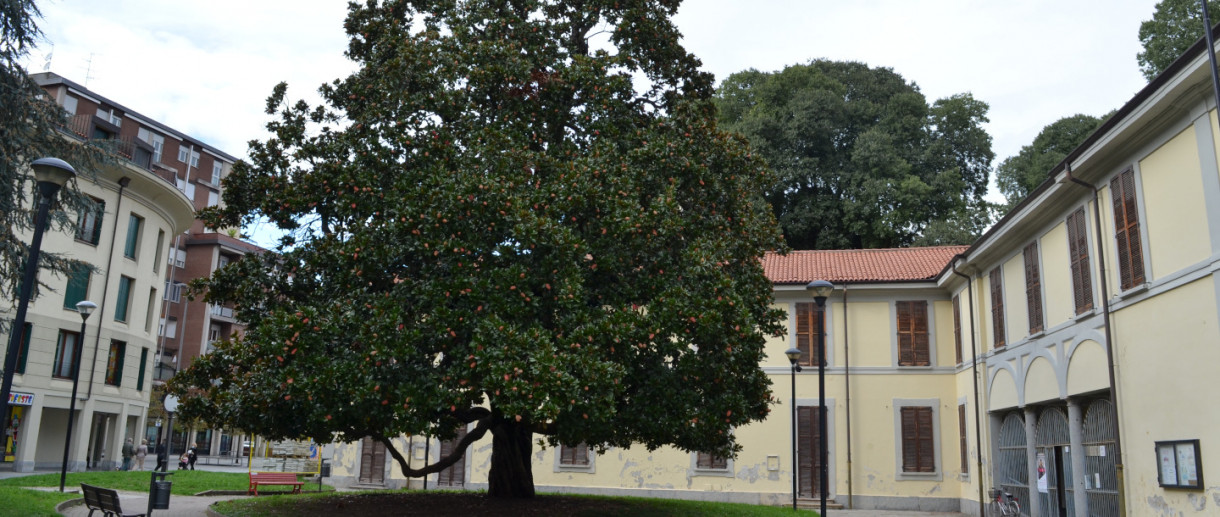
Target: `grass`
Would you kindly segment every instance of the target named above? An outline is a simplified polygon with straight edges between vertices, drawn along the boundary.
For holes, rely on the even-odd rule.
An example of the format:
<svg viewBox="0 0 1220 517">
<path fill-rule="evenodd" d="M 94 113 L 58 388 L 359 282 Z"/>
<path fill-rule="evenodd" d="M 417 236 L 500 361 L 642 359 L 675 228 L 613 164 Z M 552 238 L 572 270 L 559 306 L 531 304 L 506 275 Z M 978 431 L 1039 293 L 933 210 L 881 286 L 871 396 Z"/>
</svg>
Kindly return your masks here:
<svg viewBox="0 0 1220 517">
<path fill-rule="evenodd" d="M 60 515 L 54 509 L 56 505 L 62 502 L 79 496 L 75 494 L 61 494 L 57 492 L 44 492 L 9 486 L 0 486 L 0 510 L 0 516 L 7 517 L 51 517 Z"/>
<path fill-rule="evenodd" d="M 47 473 L 0 479 L 0 517 L 15 516 L 57 516 L 54 507 L 62 501 L 79 498 L 79 494 L 26 490 L 20 487 L 59 487 L 60 473 Z M 192 495 L 211 490 L 238 491 L 244 493 L 249 485 L 248 474 L 240 473 L 180 470 L 167 477 L 172 483 L 170 492 L 174 495 Z M 66 474 L 65 490 L 79 489 L 79 484 L 83 483 L 116 490 L 148 493 L 151 475 L 148 471 L 93 471 Z M 317 489 L 317 485 L 306 482 L 304 490 Z M 333 487 L 324 486 L 323 490 L 333 490 Z"/>
</svg>

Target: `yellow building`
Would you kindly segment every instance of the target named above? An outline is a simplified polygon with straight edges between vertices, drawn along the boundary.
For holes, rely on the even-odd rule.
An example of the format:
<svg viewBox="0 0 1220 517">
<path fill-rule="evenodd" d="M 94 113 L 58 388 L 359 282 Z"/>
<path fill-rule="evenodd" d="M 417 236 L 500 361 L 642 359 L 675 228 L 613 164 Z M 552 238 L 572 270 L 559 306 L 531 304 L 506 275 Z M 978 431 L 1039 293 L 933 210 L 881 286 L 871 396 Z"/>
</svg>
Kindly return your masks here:
<svg viewBox="0 0 1220 517">
<path fill-rule="evenodd" d="M 781 402 L 766 421 L 735 430 L 744 451 L 728 460 L 674 450 L 612 449 L 601 455 L 565 447 L 535 451 L 533 469 L 538 490 L 727 500 L 778 505 L 789 503 L 795 480 L 802 499 L 818 498 L 817 440 L 818 376 L 813 357 L 819 332 L 825 328 L 828 497 L 844 507 L 943 510 L 977 514 L 993 486 L 1015 494 L 1026 515 L 1215 515 L 1220 493 L 1204 479 L 1220 479 L 1220 409 L 1209 402 L 1220 386 L 1220 200 L 1220 129 L 1205 46 L 1201 42 L 1120 109 L 1048 175 L 1048 180 L 972 246 L 913 249 L 798 252 L 763 259 L 775 287 L 774 303 L 789 312 L 789 335 L 768 342 L 765 369 Z M 335 484 L 407 485 L 377 444 L 368 441 L 335 447 Z M 489 437 L 475 444 L 459 464 L 426 480 L 427 486 L 486 488 L 491 445 Z M 445 453 L 444 444 L 418 437 L 401 439 L 416 467 Z M 805 285 L 821 278 L 840 287 L 819 311 Z M 802 372 L 793 374 L 784 352 L 794 346 L 804 351 Z M 799 424 L 793 441 L 793 409 Z"/>
</svg>

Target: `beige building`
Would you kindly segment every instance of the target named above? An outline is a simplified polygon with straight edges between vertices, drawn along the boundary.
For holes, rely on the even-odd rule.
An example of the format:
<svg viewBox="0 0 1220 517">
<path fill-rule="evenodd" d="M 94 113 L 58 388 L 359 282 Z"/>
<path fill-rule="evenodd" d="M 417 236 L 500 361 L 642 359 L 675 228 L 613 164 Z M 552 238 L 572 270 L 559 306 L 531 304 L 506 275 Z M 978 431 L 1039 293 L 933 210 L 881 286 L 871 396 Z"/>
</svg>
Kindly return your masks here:
<svg viewBox="0 0 1220 517">
<path fill-rule="evenodd" d="M 764 368 L 781 403 L 767 420 L 734 431 L 745 450 L 728 460 L 674 450 L 612 449 L 601 455 L 569 448 L 535 450 L 533 472 L 539 490 L 728 500 L 777 505 L 790 501 L 794 478 L 803 500 L 817 499 L 817 367 L 810 367 L 819 332 L 825 328 L 829 499 L 845 507 L 944 510 L 976 514 L 992 486 L 1015 493 L 1026 515 L 1161 515 L 1216 515 L 1220 490 L 1204 481 L 1220 479 L 1220 406 L 1208 402 L 1220 389 L 1220 158 L 1220 129 L 1205 46 L 1201 42 L 1120 109 L 1048 175 L 1048 180 L 972 246 L 915 249 L 799 252 L 763 259 L 775 287 L 775 303 L 789 312 L 788 335 L 769 341 Z M 335 484 L 401 486 L 407 483 L 377 444 L 368 441 L 334 447 Z M 476 443 L 457 466 L 427 479 L 427 486 L 486 488 L 491 438 Z M 445 445 L 418 436 L 400 439 L 416 466 L 445 452 Z M 840 286 L 820 312 L 804 285 L 819 278 Z M 804 371 L 793 375 L 783 351 L 794 346 L 806 351 Z M 792 409 L 799 423 L 795 445 L 792 438 Z M 795 401 L 787 394 L 795 381 Z"/>
</svg>

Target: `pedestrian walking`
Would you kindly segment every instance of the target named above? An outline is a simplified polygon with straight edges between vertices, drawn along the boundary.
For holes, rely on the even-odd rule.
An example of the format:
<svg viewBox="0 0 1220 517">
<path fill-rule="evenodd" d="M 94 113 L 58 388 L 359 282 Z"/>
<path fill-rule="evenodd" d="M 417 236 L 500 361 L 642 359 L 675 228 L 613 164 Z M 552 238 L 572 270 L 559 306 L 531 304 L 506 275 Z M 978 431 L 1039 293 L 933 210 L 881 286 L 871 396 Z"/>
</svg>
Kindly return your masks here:
<svg viewBox="0 0 1220 517">
<path fill-rule="evenodd" d="M 145 459 L 148 453 L 148 439 L 142 439 L 141 444 L 137 447 L 135 456 L 136 460 L 136 466 L 137 470 L 142 471 L 144 470 Z"/>
<path fill-rule="evenodd" d="M 155 451 L 157 460 L 157 464 L 155 469 L 163 472 L 167 469 L 168 461 L 168 454 L 165 443 L 162 439 L 156 446 Z"/>
<path fill-rule="evenodd" d="M 127 438 L 122 448 L 122 465 L 121 470 L 126 471 L 130 470 L 132 463 L 132 459 L 135 454 L 135 449 L 132 438 Z"/>
<path fill-rule="evenodd" d="M 187 452 L 188 456 L 189 470 L 195 470 L 195 465 L 197 458 L 197 444 L 193 441 L 190 447 Z"/>
</svg>

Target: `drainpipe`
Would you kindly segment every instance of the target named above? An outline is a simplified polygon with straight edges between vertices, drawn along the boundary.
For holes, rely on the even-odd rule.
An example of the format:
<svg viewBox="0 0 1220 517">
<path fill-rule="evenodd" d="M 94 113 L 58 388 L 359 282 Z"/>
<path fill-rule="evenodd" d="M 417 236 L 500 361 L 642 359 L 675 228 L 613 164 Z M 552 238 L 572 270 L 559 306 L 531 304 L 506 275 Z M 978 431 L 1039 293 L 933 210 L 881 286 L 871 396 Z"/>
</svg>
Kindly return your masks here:
<svg viewBox="0 0 1220 517">
<path fill-rule="evenodd" d="M 985 504 L 982 461 L 981 421 L 980 402 L 981 397 L 978 376 L 978 360 L 975 336 L 976 329 L 974 317 L 973 282 L 971 277 L 957 270 L 957 260 L 966 261 L 965 254 L 958 254 L 951 262 L 953 273 L 965 279 L 970 319 L 970 334 L 972 361 L 972 373 L 974 396 L 975 436 L 977 449 L 976 456 L 976 471 L 979 501 L 979 516 L 985 515 Z"/>
<path fill-rule="evenodd" d="M 1093 194 L 1093 203 L 1097 252 L 1102 301 L 1102 311 L 1104 326 L 1109 384 L 1109 394 L 1114 407 L 1115 431 L 1115 463 L 1119 510 L 1119 517 L 1126 516 L 1124 467 L 1123 462 L 1120 417 L 1115 378 L 1116 363 L 1114 353 L 1115 346 L 1112 335 L 1111 314 L 1109 303 L 1108 284 L 1104 259 L 1104 246 L 1102 242 L 1102 223 L 1100 209 L 1099 189 L 1089 183 L 1072 176 L 1070 162 L 1063 162 L 1066 180 L 1091 190 Z"/>
<path fill-rule="evenodd" d="M 173 289 L 175 284 L 176 264 L 176 257 L 181 245 L 181 232 L 174 238 L 174 257 L 170 257 L 168 289 Z M 157 356 L 158 356 L 158 370 L 162 370 L 161 366 L 164 362 L 165 328 L 160 332 Z M 194 153 L 194 145 L 190 144 L 187 157 L 184 184 L 184 194 L 186 185 L 190 183 L 191 159 Z M 163 304 L 161 316 L 166 318 L 166 327 L 168 327 L 168 311 L 169 301 L 168 297 L 163 295 Z M 180 336 L 185 330 L 185 303 L 180 298 L 178 303 L 183 304 L 183 318 L 181 322 L 182 329 L 175 330 Z M 180 339 L 176 359 L 179 365 L 182 352 L 182 346 Z M 194 207 L 194 199 L 190 199 L 192 210 Z M 178 371 L 176 366 L 174 374 Z"/>
<path fill-rule="evenodd" d="M 430 434 L 425 434 L 424 438 L 425 444 L 425 466 L 431 460 L 430 456 L 430 452 L 431 438 Z M 426 491 L 428 488 L 428 475 L 423 475 L 423 485 L 422 489 Z"/>
<path fill-rule="evenodd" d="M 1212 33 L 1212 27 L 1207 7 L 1207 0 L 1200 0 L 1202 15 L 1203 20 L 1205 24 L 1205 38 L 1209 50 L 1208 54 L 1213 82 L 1213 90 L 1217 102 L 1218 110 L 1220 110 L 1220 74 L 1218 74 L 1214 39 Z"/>
<path fill-rule="evenodd" d="M 118 199 L 115 206 L 115 215 L 112 227 L 110 246 L 106 268 L 103 285 L 103 291 L 98 310 L 99 317 L 103 314 L 106 303 L 113 258 L 114 245 L 117 238 L 117 229 L 122 199 L 125 189 L 131 181 L 129 177 L 122 177 L 119 181 Z M 101 330 L 99 322 L 99 330 L 95 337 L 94 353 L 90 370 L 90 378 L 85 399 L 90 401 L 95 377 L 97 364 L 96 360 L 100 349 Z"/>
<path fill-rule="evenodd" d="M 846 284 L 843 289 L 844 352 L 845 384 L 845 391 L 847 453 L 847 509 L 854 509 L 853 498 L 852 469 L 851 427 L 850 364 L 850 353 L 848 323 L 848 294 Z"/>
</svg>

